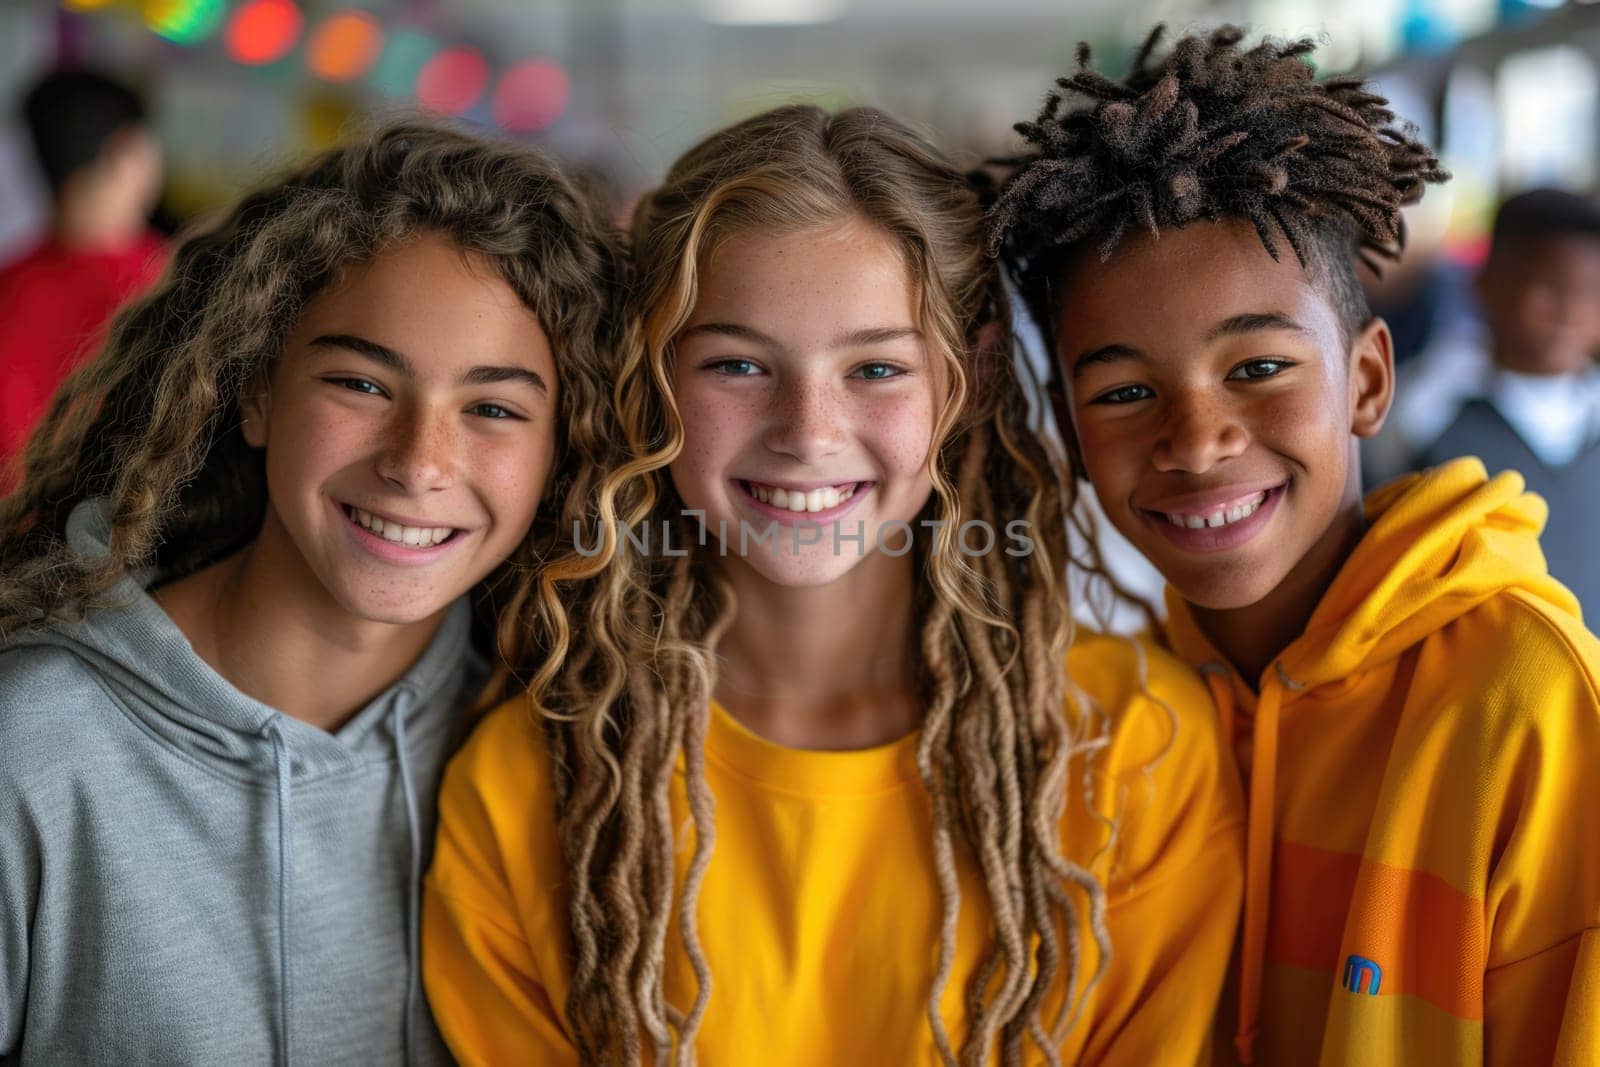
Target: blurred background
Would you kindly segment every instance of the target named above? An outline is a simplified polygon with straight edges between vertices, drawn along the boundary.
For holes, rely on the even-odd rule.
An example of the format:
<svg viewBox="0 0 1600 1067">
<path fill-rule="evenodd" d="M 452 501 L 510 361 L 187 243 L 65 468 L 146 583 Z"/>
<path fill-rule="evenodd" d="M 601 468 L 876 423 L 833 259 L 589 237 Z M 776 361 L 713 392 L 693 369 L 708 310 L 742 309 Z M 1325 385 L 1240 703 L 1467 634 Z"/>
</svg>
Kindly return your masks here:
<svg viewBox="0 0 1600 1067">
<path fill-rule="evenodd" d="M 711 128 L 782 101 L 873 102 L 931 126 L 949 146 L 977 154 L 1006 148 L 1010 124 L 1029 115 L 1054 77 L 1068 69 L 1078 40 L 1090 41 L 1105 64 L 1121 65 L 1152 22 L 1181 28 L 1241 20 L 1259 32 L 1319 35 L 1321 70 L 1373 72 L 1396 103 L 1444 153 L 1457 178 L 1416 229 L 1453 256 L 1474 257 L 1501 194 L 1540 183 L 1587 190 L 1595 179 L 1600 5 L 1522 0 L 851 0 L 0 0 L 0 98 L 13 101 L 33 78 L 60 64 L 90 65 L 127 81 L 143 93 L 167 162 L 160 221 L 168 227 L 218 203 L 283 158 L 328 142 L 351 115 L 383 105 L 425 106 L 541 143 L 602 173 L 623 199 L 651 183 L 678 153 Z M 33 168 L 11 107 L 0 153 L 0 259 L 42 227 L 48 198 Z"/>
<path fill-rule="evenodd" d="M 1101 65 L 1120 72 L 1151 25 L 1162 20 L 1178 31 L 1239 21 L 1258 34 L 1317 37 L 1319 74 L 1363 71 L 1439 152 L 1455 179 L 1410 212 L 1407 257 L 1368 285 L 1375 308 L 1394 328 L 1404 405 L 1364 458 L 1371 484 L 1422 464 L 1469 399 L 1497 397 L 1503 370 L 1514 387 L 1501 406 L 1536 455 L 1502 462 L 1546 467 L 1561 479 L 1541 486 L 1553 499 L 1600 479 L 1600 388 L 1590 362 L 1600 348 L 1600 314 L 1583 320 L 1577 309 L 1600 308 L 1600 222 L 1592 212 L 1600 152 L 1600 4 L 1560 0 L 708 0 L 0 0 L 0 100 L 11 102 L 0 125 L 0 268 L 30 255 L 61 258 L 61 195 L 38 162 L 21 99 L 50 70 L 92 68 L 128 85 L 142 98 L 150 149 L 112 140 L 114 165 L 152 188 L 122 200 L 149 214 L 145 242 L 170 234 L 292 157 L 331 142 L 351 119 L 381 108 L 429 108 L 548 148 L 602 181 L 620 212 L 685 149 L 713 128 L 782 102 L 873 103 L 922 124 L 967 164 L 1013 149 L 1011 123 L 1031 117 L 1054 78 L 1072 68 L 1077 42 L 1090 42 Z M 1532 189 L 1565 191 L 1573 199 L 1522 221 L 1497 290 L 1527 318 L 1563 323 L 1556 348 L 1583 353 L 1584 370 L 1541 356 L 1507 363 L 1504 350 L 1533 337 L 1489 328 L 1481 286 L 1497 209 L 1508 197 Z M 147 281 L 148 248 L 132 244 L 100 304 L 76 310 L 71 340 L 88 336 L 113 301 Z M 1148 595 L 1160 586 L 1130 558 L 1127 584 Z M 26 412 L 7 417 L 21 428 L 52 388 L 43 375 Z M 22 275 L 78 277 L 54 261 L 34 261 Z M 1600 533 L 1600 506 L 1573 533 L 1585 545 Z M 1 333 L 31 315 L 0 301 Z M 1550 265 L 1536 287 L 1521 265 Z M 1542 423 L 1560 423 L 1552 445 Z"/>
</svg>

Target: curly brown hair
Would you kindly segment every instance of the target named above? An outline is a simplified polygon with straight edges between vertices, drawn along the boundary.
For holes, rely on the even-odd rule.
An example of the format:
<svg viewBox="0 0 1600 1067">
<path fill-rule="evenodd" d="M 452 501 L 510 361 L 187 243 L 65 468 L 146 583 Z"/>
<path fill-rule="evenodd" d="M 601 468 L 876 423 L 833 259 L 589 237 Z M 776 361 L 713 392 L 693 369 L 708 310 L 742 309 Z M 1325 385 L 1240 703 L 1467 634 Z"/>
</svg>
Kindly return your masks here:
<svg viewBox="0 0 1600 1067">
<path fill-rule="evenodd" d="M 996 161 L 1012 169 L 990 213 L 989 251 L 1004 254 L 1033 317 L 1052 341 L 1057 308 L 1050 292 L 1071 259 L 1087 246 L 1107 258 L 1126 234 L 1140 228 L 1154 233 L 1200 220 L 1248 219 L 1275 260 L 1281 236 L 1339 313 L 1347 340 L 1371 317 L 1352 263 L 1357 255 L 1375 268 L 1398 255 L 1403 245 L 1402 206 L 1420 198 L 1426 183 L 1448 179 L 1435 156 L 1358 74 L 1317 82 L 1306 58 L 1316 48 L 1313 40 L 1265 41 L 1244 49 L 1244 30 L 1228 25 L 1206 35 L 1183 36 L 1159 62 L 1152 59 L 1165 29 L 1158 25 L 1144 41 L 1127 76 L 1118 82 L 1092 69 L 1089 46 L 1079 45 L 1079 71 L 1059 79 L 1034 121 L 1015 126 L 1030 148 L 1015 158 Z"/>
<path fill-rule="evenodd" d="M 257 536 L 268 496 L 262 452 L 247 445 L 240 431 L 240 392 L 261 380 L 308 302 L 348 269 L 424 232 L 440 234 L 463 250 L 483 256 L 537 317 L 557 354 L 561 435 L 549 486 L 531 533 L 479 592 L 500 626 L 499 694 L 529 678 L 543 659 L 527 640 L 522 623 L 545 610 L 530 579 L 544 559 L 564 553 L 592 471 L 616 466 L 619 434 L 607 400 L 624 267 L 619 236 L 548 158 L 527 147 L 486 138 L 426 119 L 391 120 L 255 189 L 215 220 L 182 239 L 163 278 L 151 292 L 119 313 L 98 356 L 68 378 L 24 451 L 22 483 L 0 503 L 0 637 L 99 606 L 116 580 L 132 569 L 153 563 L 166 578 L 184 575 L 226 556 Z M 64 534 L 67 516 L 81 500 L 109 497 L 112 523 L 109 557 L 91 564 L 68 547 Z"/>
<path fill-rule="evenodd" d="M 1072 636 L 1063 571 L 1067 496 L 1029 414 L 1007 345 L 984 343 L 1008 317 L 999 269 L 983 253 L 983 215 L 977 192 L 927 139 L 885 114 L 865 107 L 829 114 L 810 106 L 781 107 L 729 127 L 692 148 L 638 207 L 633 232 L 637 279 L 615 404 L 636 457 L 600 483 L 596 511 L 605 548 L 589 563 L 551 564 L 544 581 L 570 603 L 585 635 L 547 678 L 540 694 L 556 789 L 556 811 L 576 947 L 574 985 L 565 1008 L 584 1063 L 638 1063 L 648 1045 L 657 1062 L 693 1062 L 694 1040 L 712 991 L 712 971 L 695 932 L 697 893 L 711 857 L 716 824 L 705 778 L 704 741 L 716 677 L 716 645 L 733 613 L 732 593 L 712 567 L 713 551 L 677 558 L 617 550 L 618 529 L 674 524 L 673 541 L 690 545 L 696 537 L 667 470 L 685 441 L 674 398 L 672 348 L 699 297 L 700 272 L 720 243 L 752 230 L 792 232 L 864 218 L 900 248 L 919 297 L 918 316 L 936 357 L 949 371 L 928 462 L 934 489 L 924 517 L 944 520 L 934 535 L 919 525 L 916 619 L 926 709 L 917 750 L 921 776 L 934 804 L 933 854 L 943 909 L 937 964 L 929 971 L 928 1019 L 945 1062 L 958 1062 L 939 1009 L 951 971 L 959 905 L 958 862 L 971 864 L 987 893 L 995 931 L 966 990 L 967 1032 L 960 1063 L 987 1063 L 998 1042 L 1006 1064 L 1019 1062 L 1028 1039 L 1053 1050 L 1068 1025 L 1081 962 L 1090 958 L 1076 942 L 1082 915 L 1097 940 L 1092 962 L 1083 971 L 1098 976 L 1108 954 L 1103 921 L 1104 889 L 1059 844 L 1069 762 L 1100 741 L 1106 724 L 1095 716 L 1068 717 L 1065 650 Z M 991 553 L 968 562 L 952 539 L 966 520 L 1028 520 L 1036 543 L 1032 556 Z M 675 839 L 668 792 L 681 759 L 695 833 L 681 893 L 675 895 Z M 698 984 L 692 1004 L 667 1002 L 662 984 L 669 925 L 675 920 Z M 1058 982 L 1068 990 L 1059 1012 L 1043 1019 L 1046 993 Z"/>
</svg>

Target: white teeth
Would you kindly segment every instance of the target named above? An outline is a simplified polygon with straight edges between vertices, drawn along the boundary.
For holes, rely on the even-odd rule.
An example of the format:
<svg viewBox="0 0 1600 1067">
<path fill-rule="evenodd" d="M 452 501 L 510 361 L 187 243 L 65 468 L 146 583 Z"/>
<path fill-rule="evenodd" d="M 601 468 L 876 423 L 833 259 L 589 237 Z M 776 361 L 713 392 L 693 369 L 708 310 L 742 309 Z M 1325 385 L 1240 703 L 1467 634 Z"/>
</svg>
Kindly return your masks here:
<svg viewBox="0 0 1600 1067">
<path fill-rule="evenodd" d="M 1171 524 L 1190 529 L 1216 528 L 1242 521 L 1255 513 L 1266 500 L 1268 493 L 1264 491 L 1249 503 L 1221 509 L 1205 514 L 1189 514 L 1163 513 Z"/>
<path fill-rule="evenodd" d="M 831 509 L 853 497 L 858 483 L 853 483 L 847 486 L 828 486 L 807 491 L 797 489 L 793 490 L 747 482 L 750 493 L 758 500 L 775 508 L 795 513 L 819 512 Z"/>
<path fill-rule="evenodd" d="M 364 528 L 390 542 L 418 548 L 432 547 L 446 540 L 454 532 L 452 527 L 417 527 L 405 526 L 389 521 L 358 508 L 350 507 L 348 512 L 356 522 Z"/>
</svg>

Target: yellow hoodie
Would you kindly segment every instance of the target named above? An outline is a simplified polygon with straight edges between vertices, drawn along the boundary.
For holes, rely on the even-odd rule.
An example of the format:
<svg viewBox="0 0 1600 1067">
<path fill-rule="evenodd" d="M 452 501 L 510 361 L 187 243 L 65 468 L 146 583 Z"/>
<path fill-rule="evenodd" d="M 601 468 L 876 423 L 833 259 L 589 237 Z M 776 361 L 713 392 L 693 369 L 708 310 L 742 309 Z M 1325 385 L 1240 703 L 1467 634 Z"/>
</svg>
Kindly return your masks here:
<svg viewBox="0 0 1600 1067">
<path fill-rule="evenodd" d="M 1207 641 L 1184 604 L 1169 589 L 1170 639 L 1180 654 L 1205 672 L 1249 783 L 1247 890 L 1238 985 L 1238 1054 L 1272 1064 L 1600 1064 L 1600 834 L 1593 821 L 1600 812 L 1600 643 L 1584 628 L 1575 598 L 1547 574 L 1537 539 L 1548 509 L 1513 473 L 1488 480 L 1481 462 L 1469 458 L 1387 486 L 1366 500 L 1369 529 L 1320 602 L 1302 635 L 1289 644 L 1252 692 Z"/>
<path fill-rule="evenodd" d="M 795 750 L 765 741 L 714 707 L 706 741 L 706 779 L 716 799 L 716 842 L 697 902 L 698 932 L 712 973 L 712 992 L 695 1051 L 701 1065 L 923 1065 L 939 1062 L 926 1010 L 938 953 L 941 904 L 932 849 L 931 806 L 915 767 L 916 735 L 879 748 L 845 752 Z M 1242 881 L 1242 796 L 1203 685 L 1168 652 L 1127 641 L 1093 636 L 1076 643 L 1067 661 L 1071 679 L 1111 718 L 1106 746 L 1094 754 L 1096 810 L 1086 804 L 1082 762 L 1076 758 L 1061 830 L 1066 855 L 1090 869 L 1106 886 L 1111 959 L 1068 1035 L 1063 1061 L 1105 1064 L 1188 1064 L 1204 1057 L 1236 924 Z M 570 984 L 568 921 L 546 748 L 525 701 L 491 712 L 449 768 L 442 788 L 436 855 L 424 889 L 423 968 L 433 1014 L 462 1064 L 577 1063 L 564 1008 Z M 987 900 L 970 864 L 958 862 L 962 903 L 954 964 L 941 1006 L 953 1044 L 964 1038 L 963 992 L 989 934 Z M 674 932 L 667 951 L 666 996 L 679 1007 L 692 1002 L 696 981 Z M 1076 934 L 1080 952 L 1079 995 L 1100 961 L 1085 917 Z M 687 812 L 680 774 L 672 786 L 673 826 L 685 825 Z M 1044 1004 L 1050 1019 L 1064 992 L 1060 980 Z M 1147 689 L 1137 684 L 1140 658 L 1148 661 Z"/>
</svg>

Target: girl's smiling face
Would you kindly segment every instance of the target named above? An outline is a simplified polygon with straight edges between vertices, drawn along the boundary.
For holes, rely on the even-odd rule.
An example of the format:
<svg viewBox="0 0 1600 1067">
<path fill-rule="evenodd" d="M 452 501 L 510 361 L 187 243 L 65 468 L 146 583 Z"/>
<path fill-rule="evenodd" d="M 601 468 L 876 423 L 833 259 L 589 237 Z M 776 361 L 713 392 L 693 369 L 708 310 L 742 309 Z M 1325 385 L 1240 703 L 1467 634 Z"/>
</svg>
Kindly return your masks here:
<svg viewBox="0 0 1600 1067">
<path fill-rule="evenodd" d="M 402 624 L 431 619 L 483 578 L 516 549 L 530 528 L 556 449 L 557 381 L 552 351 L 538 320 L 488 262 L 466 255 L 442 237 L 426 235 L 348 271 L 339 282 L 310 301 L 273 367 L 266 390 L 242 404 L 245 440 L 266 450 L 269 509 L 255 550 L 276 562 L 285 582 L 314 594 L 319 588 L 338 608 L 360 619 Z"/>
<path fill-rule="evenodd" d="M 913 524 L 933 489 L 927 463 L 939 402 L 935 366 L 918 321 L 916 294 L 901 252 L 888 235 L 861 219 L 852 219 L 828 228 L 734 234 L 721 244 L 700 271 L 698 302 L 674 343 L 673 386 L 684 430 L 684 447 L 669 469 L 686 507 L 703 512 L 712 537 L 725 536 L 723 551 L 780 586 L 818 586 L 841 577 L 881 543 L 897 553 L 905 542 L 905 530 L 890 523 Z"/>
</svg>

